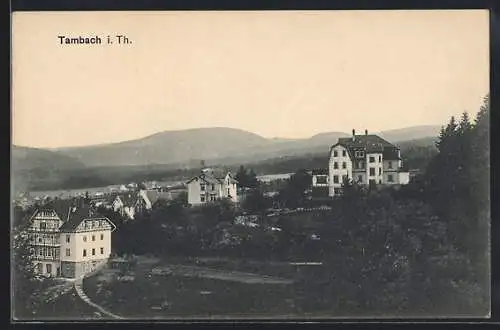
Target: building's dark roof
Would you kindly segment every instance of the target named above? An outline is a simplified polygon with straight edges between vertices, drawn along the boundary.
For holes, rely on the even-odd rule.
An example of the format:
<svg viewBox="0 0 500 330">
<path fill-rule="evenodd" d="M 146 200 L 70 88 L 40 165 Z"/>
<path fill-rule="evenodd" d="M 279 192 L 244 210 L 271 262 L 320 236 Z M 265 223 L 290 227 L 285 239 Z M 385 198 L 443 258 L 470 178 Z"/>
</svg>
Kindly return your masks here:
<svg viewBox="0 0 500 330">
<path fill-rule="evenodd" d="M 313 169 L 312 171 L 312 175 L 328 175 L 328 169 L 323 169 L 323 168 L 321 169 Z"/>
<path fill-rule="evenodd" d="M 395 147 L 385 147 L 383 151 L 383 156 L 384 160 L 398 160 L 400 159 L 398 151 L 399 150 Z"/>
<path fill-rule="evenodd" d="M 115 200 L 118 196 L 124 205 L 125 206 L 131 206 L 136 202 L 137 198 L 137 193 L 134 193 L 129 192 L 125 193 L 121 193 L 116 195 Z"/>
<path fill-rule="evenodd" d="M 341 145 L 345 147 L 348 151 L 352 159 L 355 150 L 363 150 L 368 153 L 383 153 L 385 159 L 398 159 L 397 154 L 397 147 L 384 139 L 376 135 L 370 134 L 372 135 L 355 135 L 354 140 L 352 137 L 346 138 L 339 138 L 337 145 Z"/>
<path fill-rule="evenodd" d="M 155 190 L 146 190 L 144 192 L 146 196 L 149 200 L 151 204 L 152 205 L 153 205 L 159 200 L 170 200 L 171 198 L 171 193 L 169 192 L 162 192 Z"/>
<path fill-rule="evenodd" d="M 83 205 L 85 206 L 75 207 L 70 211 L 69 215 L 69 219 L 60 227 L 60 231 L 65 232 L 69 232 L 73 231 L 81 224 L 83 220 L 88 219 L 108 219 L 101 215 L 100 215 L 87 205 Z"/>
<path fill-rule="evenodd" d="M 70 208 L 73 204 L 74 202 L 70 199 L 53 199 L 45 204 L 39 209 L 42 210 L 54 210 L 58 216 L 63 222 L 67 221 Z"/>
<path fill-rule="evenodd" d="M 218 168 L 220 169 L 206 168 L 208 169 L 203 169 L 201 174 L 198 176 L 192 178 L 185 183 L 188 184 L 197 178 L 206 182 L 206 183 L 213 184 L 222 184 L 226 178 L 228 174 L 230 178 L 230 183 L 239 183 L 233 177 L 230 171 L 228 170 Z"/>
</svg>

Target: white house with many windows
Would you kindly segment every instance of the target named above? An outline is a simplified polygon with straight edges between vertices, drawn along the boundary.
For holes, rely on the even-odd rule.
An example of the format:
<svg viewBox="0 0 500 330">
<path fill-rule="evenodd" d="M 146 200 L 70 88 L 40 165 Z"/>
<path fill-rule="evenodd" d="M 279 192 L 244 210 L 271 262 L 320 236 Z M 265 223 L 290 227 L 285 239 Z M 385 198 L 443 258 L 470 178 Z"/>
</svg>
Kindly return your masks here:
<svg viewBox="0 0 500 330">
<path fill-rule="evenodd" d="M 208 169 L 204 169 L 202 173 L 186 182 L 188 193 L 188 203 L 192 205 L 200 205 L 215 201 L 223 198 L 227 198 L 236 203 L 238 201 L 237 186 L 237 181 L 232 176 L 230 172 L 228 172 L 224 175 L 217 174 L 214 170 Z"/>
<path fill-rule="evenodd" d="M 339 138 L 338 142 L 330 148 L 328 175 L 323 171 L 313 171 L 313 189 L 321 189 L 328 185 L 328 195 L 331 197 L 340 195 L 343 182 L 347 179 L 359 185 L 403 185 L 409 183 L 409 171 L 403 168 L 402 161 L 399 148 L 387 141 L 376 135 L 369 135 L 365 129 L 365 135 L 356 135 L 354 130 L 351 138 Z"/>
<path fill-rule="evenodd" d="M 89 205 L 72 205 L 68 203 L 61 202 L 56 205 L 48 205 L 35 211 L 30 220 L 28 231 L 33 259 L 36 265 L 36 270 L 39 274 L 52 277 L 76 278 L 94 270 L 100 265 L 108 260 L 111 252 L 111 234 L 115 229 L 115 225 L 107 218 L 95 213 Z"/>
</svg>

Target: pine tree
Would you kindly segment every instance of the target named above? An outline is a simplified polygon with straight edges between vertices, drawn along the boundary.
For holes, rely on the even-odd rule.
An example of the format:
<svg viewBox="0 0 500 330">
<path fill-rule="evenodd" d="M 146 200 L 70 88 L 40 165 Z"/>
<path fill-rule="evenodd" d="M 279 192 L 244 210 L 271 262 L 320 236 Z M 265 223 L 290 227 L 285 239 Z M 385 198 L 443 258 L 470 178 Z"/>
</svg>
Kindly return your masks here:
<svg viewBox="0 0 500 330">
<path fill-rule="evenodd" d="M 247 187 L 248 185 L 248 178 L 247 171 L 243 165 L 240 165 L 239 169 L 235 176 L 235 178 L 238 182 L 240 187 Z"/>
</svg>

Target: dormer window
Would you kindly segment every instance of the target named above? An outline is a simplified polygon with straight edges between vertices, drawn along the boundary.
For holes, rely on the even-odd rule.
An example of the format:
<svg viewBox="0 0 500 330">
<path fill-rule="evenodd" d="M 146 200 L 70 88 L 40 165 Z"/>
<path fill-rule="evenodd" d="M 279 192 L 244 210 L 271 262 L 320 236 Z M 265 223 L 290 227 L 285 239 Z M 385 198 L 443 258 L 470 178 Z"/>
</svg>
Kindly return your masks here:
<svg viewBox="0 0 500 330">
<path fill-rule="evenodd" d="M 333 152 L 333 157 L 337 157 L 338 156 L 338 152 L 336 151 Z"/>
<path fill-rule="evenodd" d="M 201 191 L 205 191 L 205 184 L 200 184 L 200 189 Z"/>
<path fill-rule="evenodd" d="M 355 153 L 355 157 L 358 158 L 363 158 L 364 156 L 364 151 L 356 151 Z"/>
</svg>

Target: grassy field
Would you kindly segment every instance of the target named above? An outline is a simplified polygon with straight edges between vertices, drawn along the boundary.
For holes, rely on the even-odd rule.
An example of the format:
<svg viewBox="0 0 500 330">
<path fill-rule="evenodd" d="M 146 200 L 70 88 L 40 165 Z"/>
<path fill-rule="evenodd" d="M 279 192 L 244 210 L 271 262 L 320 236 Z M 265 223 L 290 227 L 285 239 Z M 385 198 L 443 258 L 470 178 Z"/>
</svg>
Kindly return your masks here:
<svg viewBox="0 0 500 330">
<path fill-rule="evenodd" d="M 203 272 L 198 276 L 179 276 L 178 272 L 171 275 L 151 275 L 149 271 L 159 265 L 151 265 L 147 267 L 139 266 L 129 274 L 134 276 L 133 281 L 123 282 L 116 280 L 117 273 L 108 270 L 108 275 L 102 273 L 84 280 L 84 290 L 92 300 L 111 312 L 130 318 L 189 318 L 259 317 L 263 318 L 276 317 L 282 318 L 303 316 L 307 313 L 323 311 L 323 316 L 328 309 L 325 305 L 311 305 L 311 299 L 299 283 L 282 284 L 254 283 L 250 284 L 235 280 L 221 280 L 203 277 Z M 226 276 L 239 276 L 233 272 L 251 271 L 264 280 L 277 275 L 294 280 L 298 274 L 295 268 L 281 263 L 266 263 L 259 267 L 258 262 L 222 259 L 200 259 L 186 263 L 184 267 L 196 264 L 195 270 L 203 267 L 224 272 Z M 273 267 L 276 267 L 271 275 Z M 265 277 L 263 273 L 269 273 Z"/>
</svg>

